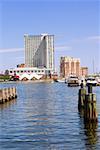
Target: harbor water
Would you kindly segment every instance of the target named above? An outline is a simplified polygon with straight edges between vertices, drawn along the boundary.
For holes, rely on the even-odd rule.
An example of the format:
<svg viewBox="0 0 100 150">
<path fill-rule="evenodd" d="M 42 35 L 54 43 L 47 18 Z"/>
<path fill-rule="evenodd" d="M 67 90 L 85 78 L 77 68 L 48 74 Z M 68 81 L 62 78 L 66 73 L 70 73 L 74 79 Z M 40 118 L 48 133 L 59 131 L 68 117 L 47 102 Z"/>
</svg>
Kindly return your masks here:
<svg viewBox="0 0 100 150">
<path fill-rule="evenodd" d="M 97 96 L 97 105 L 98 119 L 98 123 L 94 125 L 84 123 L 83 116 L 78 111 L 78 93 L 79 87 L 67 87 L 67 84 L 61 83 L 45 83 L 23 82 L 1 83 L 0 88 L 9 87 L 17 87 L 17 95 L 18 95 L 17 99 L 0 105 L 0 150 L 99 150 L 100 148 L 100 87 L 93 87 L 94 94 L 95 92 Z"/>
</svg>

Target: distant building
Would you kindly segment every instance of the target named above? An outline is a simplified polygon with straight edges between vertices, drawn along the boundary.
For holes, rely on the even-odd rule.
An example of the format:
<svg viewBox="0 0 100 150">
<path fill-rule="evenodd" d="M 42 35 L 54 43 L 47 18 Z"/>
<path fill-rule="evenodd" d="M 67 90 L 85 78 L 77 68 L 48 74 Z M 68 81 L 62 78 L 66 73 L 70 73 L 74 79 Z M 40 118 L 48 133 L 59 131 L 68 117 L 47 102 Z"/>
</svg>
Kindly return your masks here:
<svg viewBox="0 0 100 150">
<path fill-rule="evenodd" d="M 19 64 L 18 63 L 17 68 L 24 68 L 25 66 L 25 64 Z"/>
<path fill-rule="evenodd" d="M 39 35 L 26 35 L 28 34 L 24 35 L 25 47 L 25 63 L 26 67 L 30 67 L 45 68 L 54 70 L 54 35 L 43 34 Z"/>
<path fill-rule="evenodd" d="M 25 47 L 25 64 L 19 64 L 18 63 L 17 68 L 9 70 L 9 74 L 12 76 L 18 76 L 19 78 L 19 80 L 27 80 L 40 79 L 51 78 L 55 76 L 54 73 L 54 35 L 42 34 L 40 35 L 24 35 Z"/>
<path fill-rule="evenodd" d="M 3 74 L 8 75 L 9 75 L 9 70 L 8 69 L 4 71 L 6 72 Z"/>
<path fill-rule="evenodd" d="M 60 76 L 63 77 L 67 77 L 72 74 L 78 76 L 80 76 L 80 59 L 67 56 L 65 57 L 61 57 L 60 62 Z"/>
<path fill-rule="evenodd" d="M 80 73 L 81 71 L 81 76 L 85 77 L 88 76 L 88 67 L 81 67 L 80 71 L 81 69 Z"/>
<path fill-rule="evenodd" d="M 40 79 L 51 78 L 53 76 L 53 72 L 52 69 L 42 68 L 33 67 L 29 68 L 30 67 L 25 68 L 27 67 L 24 68 L 20 67 L 21 68 L 10 69 L 9 71 L 9 75 L 14 76 L 20 77 L 19 78 L 19 80 L 36 80 L 34 79 L 38 80 Z"/>
</svg>

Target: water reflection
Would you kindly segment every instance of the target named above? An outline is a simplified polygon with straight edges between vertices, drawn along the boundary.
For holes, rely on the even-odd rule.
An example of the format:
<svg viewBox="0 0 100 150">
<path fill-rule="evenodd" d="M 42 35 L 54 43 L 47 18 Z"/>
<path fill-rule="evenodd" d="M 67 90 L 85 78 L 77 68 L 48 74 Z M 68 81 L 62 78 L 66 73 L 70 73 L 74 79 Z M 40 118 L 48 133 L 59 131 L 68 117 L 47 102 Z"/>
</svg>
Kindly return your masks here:
<svg viewBox="0 0 100 150">
<path fill-rule="evenodd" d="M 84 131 L 87 138 L 86 143 L 86 145 L 90 145 L 91 147 L 96 145 L 96 144 L 98 140 L 97 132 L 98 124 L 97 122 L 91 122 L 93 123 L 90 122 L 86 123 L 88 122 L 84 122 Z"/>
<path fill-rule="evenodd" d="M 0 106 L 0 115 L 1 119 L 0 124 L 0 148 L 3 150 L 19 150 L 23 149 L 28 150 L 65 150 L 89 150 L 94 149 L 99 150 L 100 142 L 99 134 L 100 128 L 100 123 L 96 124 L 88 124 L 84 122 L 84 112 L 83 110 L 78 114 L 77 102 L 78 98 L 78 88 L 67 88 L 66 84 L 60 84 L 54 83 L 56 84 L 34 83 L 36 84 L 30 83 L 20 83 L 16 85 L 17 87 L 17 91 L 18 95 L 17 99 L 4 104 Z M 9 83 L 7 86 L 11 86 Z M 98 97 L 98 103 L 100 103 Z"/>
<path fill-rule="evenodd" d="M 88 120 L 88 122 L 84 120 L 84 109 L 82 109 L 79 111 L 80 123 L 80 124 L 83 129 L 85 138 L 86 138 L 85 141 L 85 145 L 87 150 L 93 150 L 91 149 L 95 150 L 93 149 L 96 148 L 98 140 L 97 130 L 98 128 L 98 122 L 94 121 L 95 122 L 89 122 Z"/>
<path fill-rule="evenodd" d="M 17 104 L 17 100 L 15 99 L 12 100 L 2 104 L 0 104 L 0 109 L 2 110 L 12 107 L 13 105 Z"/>
</svg>

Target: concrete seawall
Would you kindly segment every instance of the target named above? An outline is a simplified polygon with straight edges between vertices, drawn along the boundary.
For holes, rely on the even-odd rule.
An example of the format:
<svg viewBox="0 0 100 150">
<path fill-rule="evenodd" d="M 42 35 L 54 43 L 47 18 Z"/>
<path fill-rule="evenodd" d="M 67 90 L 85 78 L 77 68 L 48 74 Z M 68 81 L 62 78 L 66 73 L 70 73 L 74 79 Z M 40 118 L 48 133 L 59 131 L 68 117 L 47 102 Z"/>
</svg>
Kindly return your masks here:
<svg viewBox="0 0 100 150">
<path fill-rule="evenodd" d="M 14 99 L 17 98 L 16 88 L 14 87 L 10 88 L 8 88 L 0 89 L 0 104 L 2 104 L 6 102 Z"/>
</svg>

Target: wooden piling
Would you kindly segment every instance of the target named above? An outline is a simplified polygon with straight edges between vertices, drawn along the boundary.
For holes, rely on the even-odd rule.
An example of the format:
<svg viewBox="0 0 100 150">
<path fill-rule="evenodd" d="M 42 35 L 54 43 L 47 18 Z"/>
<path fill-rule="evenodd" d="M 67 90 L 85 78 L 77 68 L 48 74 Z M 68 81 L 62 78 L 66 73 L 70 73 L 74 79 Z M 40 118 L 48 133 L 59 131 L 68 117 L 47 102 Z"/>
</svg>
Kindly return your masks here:
<svg viewBox="0 0 100 150">
<path fill-rule="evenodd" d="M 84 122 L 84 128 L 85 130 L 84 131 L 87 138 L 87 140 L 90 145 L 93 144 L 93 145 L 96 144 L 97 140 L 98 141 L 97 137 L 98 139 L 97 134 L 98 122 Z"/>
<path fill-rule="evenodd" d="M 78 106 L 79 112 L 83 112 L 84 109 L 84 113 L 82 113 L 84 117 L 84 121 L 89 122 L 97 122 L 97 119 L 98 115 L 97 117 L 96 104 L 96 94 L 93 94 L 92 87 L 92 86 L 90 83 L 88 86 L 88 95 L 86 91 L 86 90 L 83 85 L 83 82 L 81 85 L 81 89 L 79 89 L 78 102 Z"/>
<path fill-rule="evenodd" d="M 78 108 L 79 110 L 83 108 L 84 108 L 85 98 L 86 93 L 86 89 L 82 88 L 80 89 L 79 90 L 78 103 Z"/>
<path fill-rule="evenodd" d="M 12 88 L 8 88 L 0 89 L 0 103 L 4 103 L 13 99 L 17 98 L 16 88 L 14 87 Z"/>
<path fill-rule="evenodd" d="M 12 100 L 12 88 L 8 88 L 9 94 L 9 100 Z"/>
<path fill-rule="evenodd" d="M 88 86 L 88 95 L 87 93 L 85 97 L 84 110 L 84 120 L 88 122 L 96 122 L 97 121 L 97 117 L 96 104 L 96 94 L 93 94 L 92 91 L 92 86 L 90 86 L 92 85 Z"/>
<path fill-rule="evenodd" d="M 78 100 L 78 107 L 79 111 L 84 108 L 85 97 L 86 93 L 86 88 L 84 86 L 83 81 L 82 79 L 81 88 L 79 89 Z"/>
<path fill-rule="evenodd" d="M 13 89 L 13 98 L 17 98 L 16 88 L 13 87 L 12 91 Z"/>
</svg>

